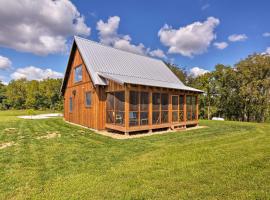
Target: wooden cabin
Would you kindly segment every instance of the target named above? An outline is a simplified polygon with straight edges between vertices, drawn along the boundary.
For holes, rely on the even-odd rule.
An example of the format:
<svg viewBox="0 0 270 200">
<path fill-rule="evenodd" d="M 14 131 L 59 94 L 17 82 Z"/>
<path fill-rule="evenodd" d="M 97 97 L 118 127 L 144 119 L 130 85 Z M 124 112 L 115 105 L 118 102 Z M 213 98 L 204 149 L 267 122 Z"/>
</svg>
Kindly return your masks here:
<svg viewBox="0 0 270 200">
<path fill-rule="evenodd" d="M 103 45 L 99 43 L 75 36 L 71 51 L 62 86 L 61 91 L 64 98 L 64 120 L 97 130 L 102 130 L 106 129 L 119 131 L 126 134 L 137 131 L 151 131 L 155 129 L 165 129 L 184 128 L 189 125 L 198 125 L 198 98 L 201 91 L 184 85 L 164 63 L 160 60 L 128 52 Z"/>
</svg>

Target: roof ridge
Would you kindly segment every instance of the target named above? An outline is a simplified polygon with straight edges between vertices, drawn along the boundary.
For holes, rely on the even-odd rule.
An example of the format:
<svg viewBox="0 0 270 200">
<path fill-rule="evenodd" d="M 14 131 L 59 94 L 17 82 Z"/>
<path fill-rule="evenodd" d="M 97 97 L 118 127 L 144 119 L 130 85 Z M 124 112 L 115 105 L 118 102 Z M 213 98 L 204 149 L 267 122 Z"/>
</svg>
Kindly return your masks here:
<svg viewBox="0 0 270 200">
<path fill-rule="evenodd" d="M 157 81 L 169 83 L 181 84 L 182 83 L 184 85 L 183 83 L 179 81 L 178 83 L 176 82 L 171 82 L 157 79 L 153 79 L 144 77 L 136 76 L 132 75 L 120 74 L 108 72 L 98 71 L 98 73 L 102 73 L 114 75 L 124 76 L 128 77 L 132 77 L 144 79 Z"/>
<path fill-rule="evenodd" d="M 156 58 L 145 55 L 140 54 L 132 52 L 117 48 L 112 46 L 106 45 L 102 43 L 92 40 L 81 37 L 74 35 L 74 38 L 76 38 L 88 41 L 89 42 L 91 42 L 105 47 L 114 49 L 120 51 L 131 54 L 141 56 L 146 58 L 155 60 L 161 62 L 163 62 L 163 60 Z"/>
</svg>

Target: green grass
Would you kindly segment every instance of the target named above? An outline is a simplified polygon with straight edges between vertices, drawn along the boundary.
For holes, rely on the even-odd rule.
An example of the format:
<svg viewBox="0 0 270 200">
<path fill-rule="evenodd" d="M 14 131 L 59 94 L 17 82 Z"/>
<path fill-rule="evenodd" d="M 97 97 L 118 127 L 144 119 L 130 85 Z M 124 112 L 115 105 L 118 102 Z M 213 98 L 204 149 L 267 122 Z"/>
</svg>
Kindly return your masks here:
<svg viewBox="0 0 270 200">
<path fill-rule="evenodd" d="M 117 140 L 98 135 L 90 131 L 65 123 L 61 118 L 41 120 L 25 120 L 16 118 L 15 115 L 26 114 L 21 111 L 6 111 L 0 113 L 0 143 L 14 141 L 17 145 L 0 150 L 0 199 L 148 199 L 270 199 L 270 124 L 208 121 L 201 121 L 201 125 L 206 125 L 208 128 L 152 136 L 128 140 Z M 36 137 L 46 135 L 46 131 L 53 132 L 58 131 L 62 134 L 60 138 L 38 140 Z M 7 128 L 17 128 L 8 132 Z"/>
</svg>

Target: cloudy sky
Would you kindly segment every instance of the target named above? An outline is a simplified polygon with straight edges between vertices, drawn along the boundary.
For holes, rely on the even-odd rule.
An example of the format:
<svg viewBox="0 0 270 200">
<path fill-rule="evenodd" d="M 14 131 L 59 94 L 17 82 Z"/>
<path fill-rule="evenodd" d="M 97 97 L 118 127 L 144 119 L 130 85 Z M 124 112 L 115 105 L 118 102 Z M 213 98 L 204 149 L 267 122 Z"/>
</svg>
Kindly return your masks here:
<svg viewBox="0 0 270 200">
<path fill-rule="evenodd" d="M 100 0 L 82 1 L 55 0 L 57 1 L 45 0 L 34 1 L 30 0 L 14 0 L 10 1 L 0 0 L 0 80 L 6 83 L 13 79 L 26 78 L 30 80 L 35 79 L 39 80 L 49 77 L 55 78 L 62 77 L 66 67 L 73 36 L 77 35 L 115 47 L 136 53 L 158 58 L 174 63 L 186 68 L 194 76 L 213 70 L 217 63 L 232 65 L 252 53 L 270 52 L 270 0 L 249 1 L 243 0 L 169 0 L 165 1 L 157 0 L 120 0 L 110 1 Z"/>
</svg>

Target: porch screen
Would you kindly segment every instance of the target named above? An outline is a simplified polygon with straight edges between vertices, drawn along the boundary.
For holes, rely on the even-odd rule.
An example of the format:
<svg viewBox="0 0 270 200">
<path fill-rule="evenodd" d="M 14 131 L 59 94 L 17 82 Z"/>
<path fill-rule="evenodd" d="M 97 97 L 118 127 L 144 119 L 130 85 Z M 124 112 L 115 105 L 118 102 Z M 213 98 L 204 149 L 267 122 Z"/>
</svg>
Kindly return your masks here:
<svg viewBox="0 0 270 200">
<path fill-rule="evenodd" d="M 179 98 L 179 122 L 183 122 L 184 120 L 184 95 L 180 95 Z"/>
<path fill-rule="evenodd" d="M 176 95 L 172 96 L 172 121 L 174 122 L 178 122 L 178 106 L 179 100 L 178 102 L 178 97 L 179 96 Z"/>
<path fill-rule="evenodd" d="M 161 123 L 168 123 L 168 103 L 169 105 L 168 98 L 168 94 L 161 94 Z"/>
<path fill-rule="evenodd" d="M 190 121 L 192 119 L 191 115 L 192 111 L 191 100 L 191 96 L 187 95 L 189 96 L 186 96 L 186 102 L 187 116 L 187 121 Z"/>
<path fill-rule="evenodd" d="M 148 123 L 148 113 L 149 105 L 148 94 L 147 92 L 143 92 L 131 91 L 130 94 L 130 99 L 129 104 L 130 102 L 129 115 L 129 126 L 147 125 Z"/>
<path fill-rule="evenodd" d="M 130 97 L 129 104 L 130 102 L 129 106 L 130 105 L 129 111 L 130 109 L 129 116 L 129 126 L 137 126 L 139 123 L 139 93 L 134 91 L 130 91 Z"/>
<path fill-rule="evenodd" d="M 148 125 L 149 107 L 149 94 L 146 92 L 141 92 L 140 97 L 140 125 Z"/>
<path fill-rule="evenodd" d="M 160 106 L 161 100 L 160 93 L 153 93 L 152 96 L 152 124 L 159 124 L 161 123 L 160 114 Z"/>
<path fill-rule="evenodd" d="M 107 93 L 106 108 L 106 123 L 111 124 L 122 125 L 120 126 L 124 125 L 125 113 L 125 93 L 123 92 L 113 92 L 111 93 Z"/>
<path fill-rule="evenodd" d="M 157 93 L 153 93 L 152 96 L 152 111 L 153 109 L 152 116 L 152 123 L 154 124 L 167 123 L 168 121 L 168 100 L 169 102 L 168 98 L 168 94 L 162 93 L 163 94 Z"/>
</svg>

